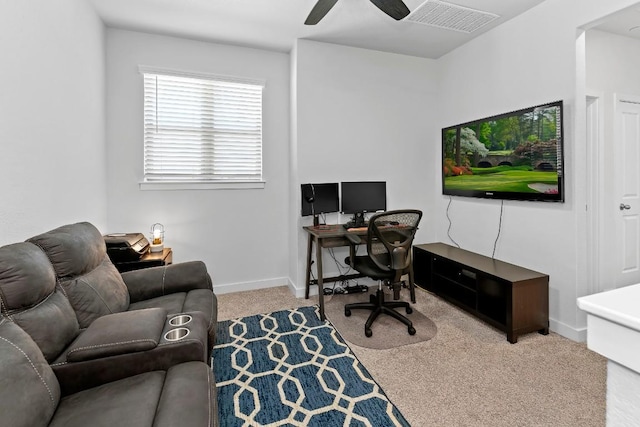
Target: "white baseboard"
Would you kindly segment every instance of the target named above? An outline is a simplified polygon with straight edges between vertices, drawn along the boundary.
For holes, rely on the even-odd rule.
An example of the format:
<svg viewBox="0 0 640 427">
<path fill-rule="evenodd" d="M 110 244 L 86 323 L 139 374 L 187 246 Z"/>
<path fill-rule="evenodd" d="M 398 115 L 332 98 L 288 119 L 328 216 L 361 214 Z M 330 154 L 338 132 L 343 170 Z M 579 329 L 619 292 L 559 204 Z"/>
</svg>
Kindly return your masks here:
<svg viewBox="0 0 640 427">
<path fill-rule="evenodd" d="M 213 287 L 215 294 L 221 294 L 253 290 L 269 288 L 273 287 L 286 286 L 293 292 L 294 289 L 289 278 L 278 278 L 268 279 L 250 282 L 244 282 L 219 285 L 214 285 Z M 304 297 L 304 289 L 302 295 Z"/>
<path fill-rule="evenodd" d="M 587 328 L 585 327 L 579 328 L 577 329 L 558 321 L 553 319 L 549 319 L 550 329 L 552 331 L 567 338 L 577 342 L 586 342 L 587 336 Z"/>
<path fill-rule="evenodd" d="M 304 298 L 305 294 L 305 288 L 303 287 L 297 287 L 289 280 L 288 286 L 296 298 Z M 314 296 L 318 295 L 318 290 L 317 286 L 313 286 L 311 287 L 310 288 L 310 296 Z"/>
<path fill-rule="evenodd" d="M 301 288 L 295 287 L 290 280 L 288 285 L 293 294 L 298 298 L 304 298 L 305 289 L 302 286 Z M 368 286 L 374 286 L 378 283 L 371 279 L 367 278 L 358 278 L 356 283 Z M 310 296 L 316 296 L 318 293 L 318 287 L 313 285 L 310 289 Z M 329 284 L 325 284 L 325 288 L 330 287 L 334 284 L 329 282 Z"/>
</svg>

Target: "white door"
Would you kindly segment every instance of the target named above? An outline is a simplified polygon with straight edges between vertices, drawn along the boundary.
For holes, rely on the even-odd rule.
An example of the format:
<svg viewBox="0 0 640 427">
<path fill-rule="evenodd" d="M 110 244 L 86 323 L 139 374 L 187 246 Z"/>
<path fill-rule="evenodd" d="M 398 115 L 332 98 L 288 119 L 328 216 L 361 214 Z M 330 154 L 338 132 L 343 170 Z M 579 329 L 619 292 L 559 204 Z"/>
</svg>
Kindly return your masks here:
<svg viewBox="0 0 640 427">
<path fill-rule="evenodd" d="M 630 96 L 618 96 L 615 103 L 614 154 L 614 166 L 613 170 L 615 182 L 614 204 L 611 208 L 615 211 L 614 260 L 616 264 L 615 279 L 615 287 L 617 288 L 640 282 L 640 97 Z"/>
</svg>

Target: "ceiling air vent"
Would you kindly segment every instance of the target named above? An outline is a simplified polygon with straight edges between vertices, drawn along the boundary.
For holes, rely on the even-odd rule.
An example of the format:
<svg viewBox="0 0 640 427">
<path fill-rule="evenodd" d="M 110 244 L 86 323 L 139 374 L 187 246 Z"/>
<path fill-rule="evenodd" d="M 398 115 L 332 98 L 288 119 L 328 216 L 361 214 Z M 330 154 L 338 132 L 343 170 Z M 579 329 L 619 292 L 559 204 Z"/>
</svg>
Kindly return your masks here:
<svg viewBox="0 0 640 427">
<path fill-rule="evenodd" d="M 427 0 L 407 16 L 403 21 L 408 21 L 437 27 L 461 32 L 470 33 L 477 30 L 495 19 L 500 17 L 498 15 L 469 8 L 437 0 Z"/>
</svg>

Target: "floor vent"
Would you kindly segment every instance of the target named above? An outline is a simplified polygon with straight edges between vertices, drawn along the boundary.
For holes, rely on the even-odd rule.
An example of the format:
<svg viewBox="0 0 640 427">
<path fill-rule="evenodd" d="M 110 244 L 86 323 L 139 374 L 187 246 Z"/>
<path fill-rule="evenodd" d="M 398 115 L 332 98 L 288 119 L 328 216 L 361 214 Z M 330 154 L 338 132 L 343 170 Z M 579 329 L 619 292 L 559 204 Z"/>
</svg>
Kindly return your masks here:
<svg viewBox="0 0 640 427">
<path fill-rule="evenodd" d="M 475 31 L 499 17 L 498 15 L 469 8 L 437 0 L 427 0 L 407 16 L 404 21 L 413 22 L 437 27 L 467 33 Z"/>
</svg>

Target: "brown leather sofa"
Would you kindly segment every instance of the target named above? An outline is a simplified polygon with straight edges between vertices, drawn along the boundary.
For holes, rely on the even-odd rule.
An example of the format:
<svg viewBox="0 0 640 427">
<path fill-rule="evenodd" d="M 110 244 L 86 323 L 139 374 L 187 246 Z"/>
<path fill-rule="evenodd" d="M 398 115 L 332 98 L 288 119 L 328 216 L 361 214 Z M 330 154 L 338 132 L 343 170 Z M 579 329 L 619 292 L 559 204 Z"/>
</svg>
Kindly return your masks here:
<svg viewBox="0 0 640 427">
<path fill-rule="evenodd" d="M 32 238 L 25 242 L 0 247 L 0 307 L 2 324 L 12 324 L 24 331 L 32 342 L 24 343 L 24 336 L 12 348 L 31 348 L 33 343 L 55 377 L 55 386 L 44 384 L 57 389 L 64 403 L 68 397 L 95 393 L 109 406 L 129 403 L 118 394 L 132 386 L 116 385 L 144 380 L 161 385 L 139 387 L 151 396 L 158 391 L 158 415 L 172 419 L 173 403 L 166 402 L 166 409 L 162 406 L 165 393 L 175 394 L 175 399 L 190 408 L 196 420 L 206 412 L 209 425 L 217 425 L 217 412 L 211 408 L 215 403 L 215 386 L 207 363 L 213 343 L 217 311 L 217 302 L 206 267 L 200 262 L 183 263 L 120 274 L 109 260 L 102 235 L 89 222 L 64 226 Z M 206 405 L 186 401 L 180 394 L 163 388 L 173 382 L 180 384 L 195 382 L 194 390 L 203 390 L 207 396 Z M 115 425 L 164 425 L 152 416 L 152 422 L 120 422 L 109 415 L 104 416 Z M 1 412 L 10 411 L 13 400 L 0 399 Z M 2 376 L 3 389 L 7 386 L 22 392 L 23 384 L 6 382 Z M 114 411 L 113 416 L 123 415 L 127 411 Z M 206 375 L 194 375 L 202 370 L 206 366 Z M 0 344 L 8 342 L 0 336 Z M 185 391 L 185 396 L 193 395 L 191 391 Z M 181 421 L 178 425 L 192 425 Z"/>
</svg>

